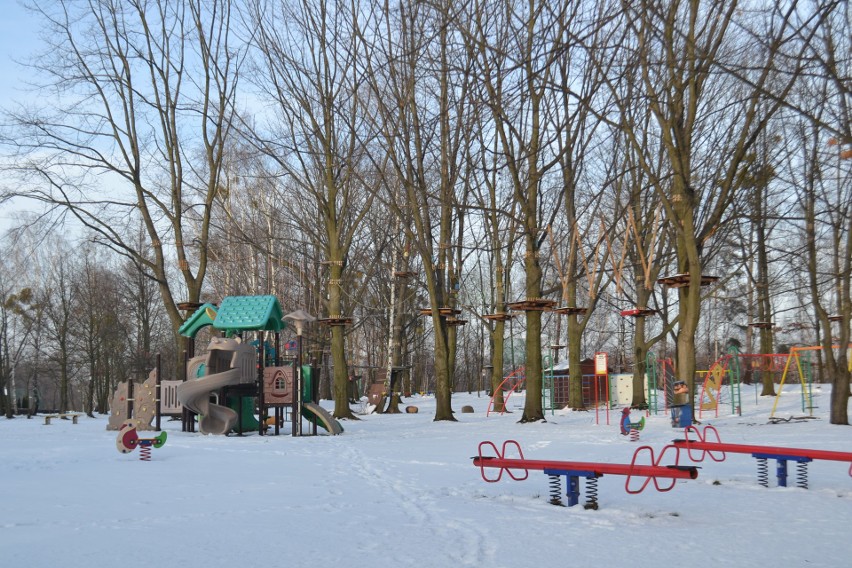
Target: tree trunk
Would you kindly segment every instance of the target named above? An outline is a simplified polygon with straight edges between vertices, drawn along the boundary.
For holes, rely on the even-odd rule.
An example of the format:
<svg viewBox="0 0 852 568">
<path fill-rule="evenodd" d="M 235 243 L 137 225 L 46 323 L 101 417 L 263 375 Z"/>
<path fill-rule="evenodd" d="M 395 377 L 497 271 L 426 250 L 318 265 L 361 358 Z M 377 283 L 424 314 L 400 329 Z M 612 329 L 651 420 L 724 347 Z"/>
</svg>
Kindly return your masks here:
<svg viewBox="0 0 852 568">
<path fill-rule="evenodd" d="M 436 408 L 434 421 L 456 421 L 452 410 L 451 399 L 452 395 L 451 382 L 452 373 L 449 367 L 449 350 L 447 344 L 446 323 L 444 318 L 436 318 L 440 321 L 433 320 L 435 327 L 435 364 L 436 386 Z"/>
<path fill-rule="evenodd" d="M 632 384 L 633 390 L 631 405 L 634 408 L 647 408 L 647 403 L 645 395 L 646 361 L 648 350 L 645 338 L 645 316 L 640 316 L 636 318 L 633 342 L 634 368 Z"/>
<path fill-rule="evenodd" d="M 349 387 L 349 379 L 348 366 L 345 355 L 345 325 L 331 325 L 331 351 L 333 362 L 333 377 L 332 388 L 334 399 L 334 417 L 340 419 L 354 419 L 355 417 L 351 410 L 348 393 Z M 327 287 L 328 303 L 327 302 L 329 319 L 342 318 L 342 294 L 343 252 L 338 247 L 336 242 L 331 241 L 327 250 L 330 270 Z M 333 220 L 326 219 L 326 230 L 330 239 L 334 237 L 337 227 Z"/>
<path fill-rule="evenodd" d="M 569 367 L 569 405 L 572 409 L 581 410 L 585 408 L 583 397 L 582 343 L 581 326 L 574 314 L 567 317 L 568 354 L 567 355 Z"/>
<path fill-rule="evenodd" d="M 542 312 L 538 310 L 526 311 L 525 376 L 525 385 L 526 393 L 524 411 L 520 422 L 531 422 L 545 420 L 542 404 L 542 363 L 541 330 Z M 535 205 L 528 201 L 528 213 L 526 223 L 527 227 L 525 264 L 526 280 L 525 288 L 527 299 L 535 300 L 540 298 L 542 273 L 538 258 L 538 250 L 535 231 L 532 227 L 536 224 L 537 216 Z M 536 199 L 537 191 L 530 190 L 531 199 Z"/>
</svg>

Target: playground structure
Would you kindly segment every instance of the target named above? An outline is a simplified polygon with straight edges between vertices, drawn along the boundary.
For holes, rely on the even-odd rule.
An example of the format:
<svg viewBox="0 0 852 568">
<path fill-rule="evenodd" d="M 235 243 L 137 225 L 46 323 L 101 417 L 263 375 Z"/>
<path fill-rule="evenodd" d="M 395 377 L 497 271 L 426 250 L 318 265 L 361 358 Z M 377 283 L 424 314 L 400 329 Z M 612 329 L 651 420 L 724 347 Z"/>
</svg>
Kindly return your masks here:
<svg viewBox="0 0 852 568">
<path fill-rule="evenodd" d="M 796 370 L 801 389 L 802 411 L 813 417 L 812 366 L 809 355 L 822 347 L 794 347 L 786 354 L 755 354 L 741 353 L 733 345 L 727 353 L 714 362 L 707 371 L 696 371 L 696 410 L 700 419 L 708 411 L 719 417 L 719 406 L 728 405 L 732 415 L 742 415 L 742 383 L 746 377 L 758 387 L 767 373 L 774 374 L 773 382 L 779 386 L 769 421 L 776 421 L 775 411 L 785 383 L 790 373 Z M 649 415 L 663 412 L 672 414 L 673 427 L 684 427 L 693 420 L 692 407 L 687 407 L 687 400 L 675 392 L 678 381 L 671 358 L 657 359 L 653 352 L 649 351 L 646 359 L 645 392 Z M 596 424 L 602 422 L 598 413 L 603 412 L 609 425 L 609 411 L 616 403 L 629 405 L 634 387 L 632 375 L 613 375 L 587 372 L 586 366 L 594 365 L 593 359 L 583 361 L 582 390 L 583 407 L 596 409 Z M 569 400 L 570 377 L 565 367 L 558 368 L 546 354 L 543 361 L 542 409 L 552 411 L 564 408 Z M 512 394 L 523 389 L 525 380 L 524 367 L 519 367 L 507 375 L 492 395 L 486 414 L 508 412 L 508 402 Z M 496 401 L 498 392 L 503 394 L 502 406 Z M 758 399 L 755 390 L 755 405 Z"/>
<path fill-rule="evenodd" d="M 199 307 L 178 330 L 180 334 L 193 339 L 201 329 L 210 326 L 224 333 L 225 338 L 213 338 L 206 355 L 190 357 L 187 363 L 188 380 L 177 388 L 177 399 L 188 409 L 199 415 L 199 428 L 202 433 L 226 435 L 236 428 L 238 435 L 255 428 L 263 436 L 267 426 L 266 421 L 254 417 L 255 405 L 261 418 L 272 408 L 274 433 L 278 435 L 284 411 L 289 410 L 292 418 L 293 435 L 302 435 L 301 418 L 306 418 L 313 426 L 313 435 L 318 425 L 334 435 L 342 433 L 343 429 L 339 422 L 317 403 L 318 389 L 310 365 L 281 365 L 279 357 L 280 333 L 287 325 L 284 317 L 276 297 L 268 296 L 232 296 L 224 298 L 220 306 L 205 304 Z M 242 335 L 255 332 L 257 339 L 251 344 L 243 342 Z M 274 332 L 274 347 L 267 344 L 265 334 L 270 331 Z M 297 331 L 301 333 L 301 322 L 296 322 Z"/>
<path fill-rule="evenodd" d="M 226 434 L 235 429 L 240 433 L 260 427 L 253 413 L 253 397 L 255 388 L 257 351 L 253 345 L 245 344 L 236 339 L 212 337 L 206 354 L 190 359 L 188 366 L 188 380 L 179 386 L 177 392 L 178 399 L 183 406 L 198 415 L 198 427 L 202 434 Z"/>
<path fill-rule="evenodd" d="M 590 408 L 595 410 L 595 423 L 600 424 L 602 415 L 606 424 L 610 424 L 609 410 L 615 406 L 616 400 L 625 394 L 614 390 L 626 391 L 629 387 L 630 394 L 627 398 L 632 398 L 632 374 L 627 381 L 613 382 L 610 377 L 628 378 L 627 375 L 610 376 L 605 363 L 597 367 L 594 359 L 581 360 L 581 397 L 583 408 Z M 555 410 L 566 408 L 569 404 L 571 378 L 567 368 L 563 365 L 558 366 L 553 364 L 553 359 L 548 355 L 543 358 L 542 409 L 553 414 Z M 508 401 L 514 393 L 523 390 L 525 382 L 525 367 L 521 366 L 510 372 L 493 392 L 486 411 L 486 416 L 496 413 L 501 415 L 508 412 Z M 502 404 L 497 402 L 497 393 L 502 393 Z"/>
<path fill-rule="evenodd" d="M 706 411 L 713 411 L 715 416 L 719 416 L 719 407 L 723 402 L 731 405 L 731 414 L 741 415 L 742 409 L 740 390 L 745 374 L 748 373 L 755 385 L 760 384 L 766 374 L 772 375 L 772 380 L 778 387 L 769 420 L 774 420 L 779 400 L 791 371 L 795 372 L 801 387 L 800 394 L 802 412 L 812 416 L 815 408 L 813 398 L 813 365 L 810 357 L 811 353 L 822 350 L 822 346 L 799 346 L 790 348 L 789 353 L 777 354 L 745 354 L 732 347 L 728 353 L 715 362 L 704 375 L 698 403 L 699 417 Z M 852 359 L 850 359 L 850 370 L 852 370 Z M 835 344 L 834 349 L 840 348 Z"/>
<path fill-rule="evenodd" d="M 723 389 L 726 389 L 731 407 L 731 414 L 741 415 L 742 411 L 740 381 L 740 355 L 736 347 L 732 346 L 728 353 L 712 364 L 707 372 L 703 373 L 704 377 L 698 400 L 699 418 L 703 417 L 703 412 L 713 410 L 718 417 L 719 404 L 723 396 Z"/>
<path fill-rule="evenodd" d="M 758 354 L 740 353 L 736 347 L 731 347 L 727 353 L 711 365 L 710 369 L 704 374 L 698 402 L 699 418 L 703 417 L 704 412 L 712 411 L 718 417 L 720 404 L 730 404 L 731 414 L 742 415 L 741 386 L 747 376 L 757 387 L 767 374 L 772 376 L 773 382 L 777 383 L 780 376 L 782 386 L 791 361 L 796 359 L 802 390 L 802 411 L 812 415 L 813 408 L 811 394 L 812 383 L 809 359 L 804 368 L 799 360 L 799 355 L 795 348 L 789 354 Z"/>
<path fill-rule="evenodd" d="M 133 419 L 137 430 L 143 431 L 154 430 L 153 422 L 157 412 L 156 404 L 158 397 L 156 393 L 158 388 L 157 384 L 159 375 L 157 367 L 150 372 L 146 380 L 142 384 L 137 384 L 131 379 L 118 384 L 110 402 L 110 415 L 106 429 L 116 431 L 121 429 L 129 419 Z"/>
<path fill-rule="evenodd" d="M 721 406 L 729 406 L 731 415 L 742 415 L 742 384 L 747 381 L 758 387 L 767 374 L 772 375 L 772 380 L 778 387 L 769 421 L 776 420 L 775 413 L 785 384 L 789 379 L 791 373 L 795 372 L 800 385 L 801 411 L 812 417 L 815 408 L 813 398 L 813 364 L 809 355 L 822 347 L 792 347 L 789 353 L 763 354 L 740 353 L 736 347 L 731 347 L 726 354 L 713 363 L 707 371 L 698 371 L 696 379 L 696 406 L 699 418 L 703 418 L 705 413 L 710 412 L 718 418 Z M 673 403 L 676 377 L 671 359 L 658 359 L 649 351 L 647 358 L 646 371 L 648 383 L 647 397 L 649 414 L 669 411 Z M 757 390 L 755 390 L 755 405 L 758 399 Z M 852 371 L 852 358 L 850 358 L 850 368 Z"/>
<path fill-rule="evenodd" d="M 118 384 L 110 402 L 110 414 L 107 426 L 107 431 L 117 431 L 122 427 L 127 419 L 133 419 L 139 431 L 160 430 L 161 417 L 180 417 L 183 413 L 183 407 L 177 399 L 177 388 L 182 382 L 177 380 L 166 380 L 162 379 L 160 360 L 158 355 L 155 366 L 151 371 L 145 381 L 139 384 L 131 380 L 124 381 Z"/>
<path fill-rule="evenodd" d="M 649 414 L 668 413 L 674 398 L 674 384 L 677 380 L 673 363 L 670 358 L 657 359 L 656 355 L 649 350 L 646 356 L 647 401 Z M 661 390 L 663 395 L 662 400 L 662 409 L 660 409 L 660 394 Z"/>
<path fill-rule="evenodd" d="M 506 376 L 491 396 L 486 412 L 486 416 L 490 416 L 492 412 L 503 414 L 507 412 L 507 404 L 509 399 L 513 393 L 521 390 L 525 382 L 525 367 L 521 366 L 514 370 Z M 503 392 L 503 402 L 499 405 L 495 403 L 495 397 L 498 392 Z"/>
<path fill-rule="evenodd" d="M 778 486 L 787 487 L 788 461 L 797 463 L 797 487 L 808 489 L 808 464 L 814 460 L 826 460 L 846 462 L 850 464 L 849 475 L 852 476 L 852 452 L 846 452 L 752 445 L 731 444 L 721 442 L 719 434 L 715 427 L 709 425 L 704 427 L 703 433 L 694 426 L 685 427 L 683 439 L 674 440 L 673 443 L 677 448 L 686 448 L 689 459 L 696 463 L 701 463 L 707 456 L 716 462 L 725 461 L 727 452 L 734 453 L 749 454 L 757 460 L 757 472 L 758 481 L 761 486 L 768 487 L 769 474 L 767 461 L 773 458 L 776 462 L 776 477 Z M 695 437 L 690 439 L 690 432 Z"/>
<path fill-rule="evenodd" d="M 814 346 L 806 347 L 801 346 L 791 348 L 790 353 L 787 359 L 781 378 L 777 395 L 770 414 L 770 420 L 775 419 L 775 414 L 782 390 L 793 360 L 795 360 L 799 380 L 802 387 L 802 412 L 808 411 L 810 416 L 813 416 L 814 404 L 813 406 L 812 383 L 812 367 L 810 359 L 810 353 L 823 350 L 821 346 Z M 852 369 L 852 343 L 847 348 L 849 355 L 847 358 L 850 372 Z M 833 345 L 831 349 L 840 349 L 840 345 Z"/>
<path fill-rule="evenodd" d="M 187 381 L 161 380 L 160 361 L 141 385 L 129 380 L 119 384 L 111 400 L 111 413 L 107 430 L 119 430 L 131 418 L 137 430 L 160 430 L 161 416 L 182 416 L 184 431 L 194 432 L 195 421 L 192 415 L 197 413 L 199 430 L 204 434 L 225 435 L 235 432 L 240 435 L 253 429 L 262 435 L 266 433 L 267 423 L 256 416 L 265 417 L 268 411 L 272 411 L 271 425 L 275 434 L 279 433 L 285 414 L 289 411 L 292 419 L 294 435 L 302 435 L 301 418 L 309 420 L 314 435 L 318 426 L 335 435 L 343 432 L 341 424 L 318 404 L 318 386 L 311 365 L 282 364 L 279 355 L 280 332 L 287 324 L 275 296 L 234 296 L 225 298 L 219 307 L 209 303 L 199 306 L 180 328 L 179 333 L 193 340 L 186 358 Z M 200 330 L 209 326 L 224 333 L 224 337 L 213 337 L 205 354 L 194 356 L 194 341 Z M 249 333 L 257 333 L 257 341 L 245 342 L 242 336 Z M 274 346 L 266 341 L 264 336 L 267 331 L 274 331 Z"/>
<path fill-rule="evenodd" d="M 566 368 L 555 368 L 550 357 L 545 356 L 543 368 L 542 409 L 552 411 L 566 407 L 569 403 L 570 376 Z M 589 374 L 584 372 L 581 387 L 583 406 L 596 409 L 596 423 L 599 423 L 599 413 L 602 407 L 606 418 L 606 423 L 609 424 L 609 409 L 612 405 L 611 385 L 608 375 Z M 525 367 L 521 366 L 510 372 L 493 392 L 486 411 L 486 416 L 496 413 L 501 415 L 508 412 L 508 401 L 514 393 L 523 390 L 525 382 Z M 502 405 L 496 401 L 498 392 L 503 394 Z M 593 364 L 590 360 L 583 363 L 583 369 Z"/>
<path fill-rule="evenodd" d="M 598 479 L 605 475 L 626 475 L 625 491 L 630 494 L 642 493 L 652 480 L 656 490 L 662 492 L 671 491 L 678 479 L 696 479 L 698 474 L 696 466 L 679 466 L 679 450 L 673 446 L 665 446 L 657 458 L 650 446 L 637 447 L 630 464 L 624 464 L 541 460 L 529 460 L 525 458 L 518 442 L 513 440 L 505 440 L 500 451 L 492 441 L 482 441 L 478 447 L 478 456 L 473 458 L 473 465 L 479 468 L 483 480 L 490 483 L 499 481 L 505 471 L 512 480 L 519 481 L 527 479 L 529 470 L 539 470 L 549 476 L 550 504 L 563 505 L 561 494 L 561 476 L 566 476 L 568 506 L 578 505 L 581 496 L 579 479 L 584 477 L 587 500 L 583 507 L 589 509 L 598 509 Z M 660 465 L 664 457 L 674 448 L 674 465 Z M 496 476 L 486 475 L 486 468 L 498 468 Z M 645 478 L 640 484 L 631 483 L 635 477 Z M 662 478 L 671 482 L 661 485 L 658 480 Z M 646 463 L 638 463 L 644 459 Z"/>
</svg>

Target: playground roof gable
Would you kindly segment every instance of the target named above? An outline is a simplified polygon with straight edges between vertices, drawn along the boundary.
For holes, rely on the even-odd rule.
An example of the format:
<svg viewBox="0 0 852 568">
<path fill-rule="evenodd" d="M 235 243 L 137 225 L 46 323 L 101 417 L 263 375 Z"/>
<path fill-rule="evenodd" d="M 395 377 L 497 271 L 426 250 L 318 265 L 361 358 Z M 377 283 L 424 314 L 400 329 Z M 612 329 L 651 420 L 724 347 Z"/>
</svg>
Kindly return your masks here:
<svg viewBox="0 0 852 568">
<path fill-rule="evenodd" d="M 285 328 L 286 324 L 282 318 L 283 314 L 277 298 L 271 295 L 263 296 L 231 296 L 224 298 L 219 308 L 218 313 L 212 324 L 215 329 L 230 331 L 252 330 L 261 331 L 259 330 L 279 331 Z"/>
<path fill-rule="evenodd" d="M 195 337 L 199 330 L 209 325 L 212 325 L 218 308 L 213 304 L 205 303 L 196 310 L 181 326 L 178 331 L 180 335 L 188 337 Z"/>
</svg>

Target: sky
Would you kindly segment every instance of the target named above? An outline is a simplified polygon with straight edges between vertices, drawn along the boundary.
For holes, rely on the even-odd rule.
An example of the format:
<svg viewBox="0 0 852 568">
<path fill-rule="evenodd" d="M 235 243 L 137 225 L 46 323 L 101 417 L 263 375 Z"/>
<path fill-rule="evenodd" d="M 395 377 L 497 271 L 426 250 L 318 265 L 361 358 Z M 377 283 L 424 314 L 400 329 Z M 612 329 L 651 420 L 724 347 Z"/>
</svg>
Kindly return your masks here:
<svg viewBox="0 0 852 568">
<path fill-rule="evenodd" d="M 7 108 L 27 96 L 24 87 L 28 79 L 28 71 L 16 63 L 16 60 L 25 59 L 38 49 L 38 23 L 36 18 L 26 10 L 18 0 L 0 0 L 0 78 L 0 107 Z M 0 208 L 0 234 L 10 228 L 19 216 L 23 203 L 5 204 Z M 0 172 L 0 188 L 8 183 Z"/>
<path fill-rule="evenodd" d="M 23 69 L 14 62 L 15 59 L 25 58 L 36 50 L 38 45 L 37 21 L 21 4 L 18 0 L 0 0 L 0 8 L 2 12 L 0 19 L 0 69 L 3 79 L 0 83 L 0 98 L 5 106 L 9 102 L 22 96 L 19 86 L 27 77 L 27 70 Z"/>
</svg>

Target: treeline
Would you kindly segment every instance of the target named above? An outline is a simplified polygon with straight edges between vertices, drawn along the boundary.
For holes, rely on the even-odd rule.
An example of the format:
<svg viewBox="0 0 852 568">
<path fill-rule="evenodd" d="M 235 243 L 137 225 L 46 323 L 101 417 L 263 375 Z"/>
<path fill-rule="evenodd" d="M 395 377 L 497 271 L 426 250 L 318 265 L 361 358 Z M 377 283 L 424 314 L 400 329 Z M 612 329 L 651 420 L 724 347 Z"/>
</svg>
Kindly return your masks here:
<svg viewBox="0 0 852 568">
<path fill-rule="evenodd" d="M 3 240 L 0 270 L 0 382 L 4 396 L 0 400 L 0 409 L 7 418 L 19 412 L 78 410 L 90 414 L 107 412 L 116 384 L 129 378 L 144 379 L 153 367 L 158 352 L 173 369 L 175 358 L 175 341 L 155 287 L 132 265 L 90 244 L 75 246 L 63 239 L 37 237 L 38 227 L 26 227 L 12 232 Z"/>
<path fill-rule="evenodd" d="M 337 418 L 351 416 L 347 397 L 350 376 L 383 368 L 437 394 L 437 420 L 452 420 L 451 392 L 482 381 L 494 389 L 512 362 L 525 365 L 527 395 L 522 421 L 541 420 L 542 356 L 566 356 L 574 379 L 570 405 L 582 407 L 580 360 L 606 349 L 617 366 L 632 369 L 638 388 L 650 349 L 675 357 L 678 377 L 694 385 L 696 369 L 731 342 L 764 354 L 795 343 L 820 343 L 823 372 L 833 383 L 832 422 L 848 424 L 849 369 L 846 349 L 850 336 L 852 244 L 850 169 L 850 10 L 848 2 L 563 1 L 518 3 L 492 0 L 378 3 L 160 0 L 146 3 L 64 2 L 44 7 L 46 49 L 31 62 L 45 83 L 39 99 L 7 110 L 4 137 L 11 186 L 4 194 L 39 201 L 53 220 L 73 221 L 86 238 L 110 250 L 155 286 L 172 330 L 185 319 L 179 302 L 217 301 L 227 294 L 273 293 L 285 307 L 303 307 L 326 321 L 313 329 L 313 355 L 327 370 Z"/>
</svg>

